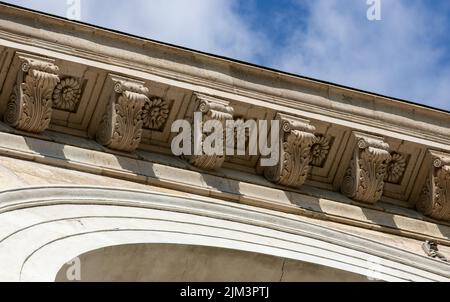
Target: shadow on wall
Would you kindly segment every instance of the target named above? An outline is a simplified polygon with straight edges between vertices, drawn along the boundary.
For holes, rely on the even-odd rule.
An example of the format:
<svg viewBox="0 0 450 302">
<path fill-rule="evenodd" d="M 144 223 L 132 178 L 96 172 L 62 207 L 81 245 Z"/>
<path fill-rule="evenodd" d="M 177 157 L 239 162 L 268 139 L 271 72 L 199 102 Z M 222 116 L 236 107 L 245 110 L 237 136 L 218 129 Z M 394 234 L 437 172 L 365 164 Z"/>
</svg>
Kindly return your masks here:
<svg viewBox="0 0 450 302">
<path fill-rule="evenodd" d="M 79 281 L 94 282 L 102 281 L 113 282 L 280 282 L 344 281 L 344 282 L 357 281 L 362 282 L 369 281 L 367 277 L 320 265 L 255 253 L 211 247 L 182 245 L 166 244 L 134 244 L 108 247 L 89 252 L 78 257 L 80 265 L 78 275 L 81 280 L 74 280 L 73 267 L 74 263 L 67 264 L 61 268 L 56 277 L 57 282 Z"/>
</svg>

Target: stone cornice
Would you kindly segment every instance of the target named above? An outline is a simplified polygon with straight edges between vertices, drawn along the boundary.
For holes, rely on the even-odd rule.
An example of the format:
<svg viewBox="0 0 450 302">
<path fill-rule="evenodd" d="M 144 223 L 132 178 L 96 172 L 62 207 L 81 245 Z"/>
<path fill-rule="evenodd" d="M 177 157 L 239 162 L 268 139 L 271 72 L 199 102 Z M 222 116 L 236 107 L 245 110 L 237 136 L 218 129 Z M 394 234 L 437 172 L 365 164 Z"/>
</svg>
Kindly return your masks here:
<svg viewBox="0 0 450 302">
<path fill-rule="evenodd" d="M 186 82 L 226 92 L 231 91 L 246 98 L 254 99 L 280 106 L 300 109 L 306 113 L 334 117 L 345 124 L 357 122 L 372 127 L 416 137 L 438 143 L 449 144 L 450 130 L 449 113 L 362 92 L 276 72 L 176 47 L 108 31 L 91 26 L 43 15 L 37 21 L 34 13 L 0 4 L 2 8 L 0 19 L 0 37 L 6 40 L 19 42 L 23 45 L 35 46 L 51 50 L 58 49 L 58 53 L 73 54 L 75 48 L 78 57 L 101 62 L 108 56 L 108 63 L 123 67 L 127 66 L 133 69 L 170 79 L 182 79 Z M 106 46 L 99 52 L 99 43 Z M 19 18 L 21 23 L 14 22 L 12 18 Z M 72 36 L 76 28 L 77 37 Z M 26 36 L 34 39 L 22 39 Z M 205 70 L 215 70 L 205 73 Z M 27 25 L 36 26 L 36 29 Z M 54 44 L 55 39 L 59 44 Z"/>
<path fill-rule="evenodd" d="M 277 72 L 233 61 L 105 30 L 48 16 L 37 18 L 35 13 L 0 4 L 0 115 L 24 137 L 41 134 L 44 138 L 46 129 L 63 134 L 87 138 L 88 144 L 95 144 L 103 152 L 131 157 L 139 156 L 141 150 L 170 154 L 172 161 L 180 160 L 170 153 L 171 125 L 177 119 L 189 120 L 196 111 L 203 112 L 206 119 L 214 118 L 224 122 L 228 120 L 280 120 L 282 125 L 279 142 L 282 147 L 278 166 L 261 170 L 258 164 L 262 154 L 244 156 L 193 156 L 183 169 L 188 172 L 195 170 L 211 171 L 231 167 L 238 172 L 247 171 L 260 182 L 266 178 L 265 185 L 289 192 L 303 189 L 304 184 L 327 194 L 344 193 L 335 199 L 363 203 L 363 207 L 378 206 L 377 202 L 386 202 L 399 206 L 417 208 L 432 218 L 448 222 L 450 218 L 450 198 L 447 193 L 425 198 L 423 192 L 427 185 L 439 189 L 448 187 L 448 165 L 436 167 L 430 164 L 429 154 L 435 152 L 450 154 L 450 113 L 432 109 L 329 84 Z M 44 80 L 45 95 L 38 97 L 44 102 L 32 102 L 39 113 L 28 126 L 9 113 L 8 108 L 25 108 L 26 94 L 16 89 L 27 83 L 31 91 L 39 79 Z M 27 74 L 30 69 L 23 69 L 23 58 L 34 58 L 39 77 Z M 225 199 L 236 199 L 234 195 L 223 192 L 219 195 Z"/>
<path fill-rule="evenodd" d="M 448 117 L 450 113 L 409 104 L 396 102 L 386 98 L 382 103 L 381 107 L 374 106 L 374 100 L 380 98 L 369 94 L 361 93 L 338 87 L 331 87 L 326 84 L 316 83 L 322 85 L 322 95 L 315 95 L 304 92 L 293 93 L 288 90 L 283 90 L 273 96 L 273 92 L 277 89 L 271 89 L 264 92 L 257 89 L 262 86 L 253 87 L 246 85 L 238 90 L 235 86 L 225 84 L 232 82 L 232 78 L 222 79 L 221 83 L 199 78 L 203 71 L 192 75 L 182 74 L 157 67 L 148 67 L 150 63 L 143 62 L 135 65 L 124 59 L 111 59 L 108 63 L 102 62 L 104 57 L 91 53 L 80 53 L 73 57 L 73 47 L 63 47 L 59 45 L 30 45 L 28 40 L 18 44 L 17 37 L 11 37 L 11 40 L 2 40 L 2 33 L 0 29 L 0 45 L 42 54 L 43 48 L 48 48 L 45 52 L 48 56 L 76 62 L 103 69 L 113 73 L 129 74 L 137 78 L 155 81 L 183 89 L 196 90 L 218 97 L 229 99 L 235 99 L 245 103 L 258 105 L 276 111 L 289 111 L 294 114 L 308 117 L 321 121 L 326 121 L 343 126 L 357 129 L 362 125 L 371 132 L 381 135 L 394 136 L 400 139 L 413 141 L 436 148 L 450 151 L 450 135 Z M 351 105 L 332 100 L 328 96 L 331 90 L 340 95 L 347 93 L 354 94 L 365 98 L 358 100 L 363 105 L 371 104 L 369 108 Z M 391 111 L 408 115 L 382 114 L 383 111 Z M 293 87 L 301 87 L 302 83 L 296 83 Z M 417 122 L 422 119 L 432 123 Z M 130 52 L 124 57 L 133 56 Z M 58 52 L 54 52 L 54 48 L 59 48 Z"/>
</svg>

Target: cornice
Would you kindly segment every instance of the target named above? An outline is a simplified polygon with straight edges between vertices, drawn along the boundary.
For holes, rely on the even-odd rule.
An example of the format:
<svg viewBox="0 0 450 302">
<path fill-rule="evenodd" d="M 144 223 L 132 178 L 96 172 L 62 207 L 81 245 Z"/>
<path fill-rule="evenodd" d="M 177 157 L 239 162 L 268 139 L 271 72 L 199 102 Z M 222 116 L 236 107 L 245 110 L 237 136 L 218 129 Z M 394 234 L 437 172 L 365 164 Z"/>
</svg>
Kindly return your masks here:
<svg viewBox="0 0 450 302">
<path fill-rule="evenodd" d="M 202 111 L 207 119 L 218 116 L 222 124 L 229 120 L 278 120 L 285 124 L 279 142 L 283 148 L 278 166 L 272 169 L 260 168 L 261 154 L 246 156 L 193 156 L 185 161 L 183 172 L 197 171 L 201 175 L 208 175 L 232 166 L 238 171 L 249 171 L 248 179 L 267 179 L 266 186 L 285 192 L 295 192 L 309 186 L 333 194 L 341 192 L 363 207 L 377 206 L 380 201 L 411 208 L 416 208 L 432 218 L 446 222 L 450 219 L 448 165 L 436 167 L 431 164 L 433 154 L 440 153 L 446 159 L 450 153 L 450 113 L 394 100 L 381 96 L 252 66 L 237 62 L 64 20 L 34 13 L 0 4 L 0 117 L 14 128 L 13 132 L 26 137 L 34 136 L 42 140 L 50 131 L 87 138 L 90 145 L 99 142 L 100 151 L 114 156 L 137 157 L 143 149 L 169 154 L 172 135 L 170 125 L 177 119 L 189 120 L 197 109 Z M 95 161 L 79 164 L 74 160 L 69 167 L 95 171 L 122 178 L 132 177 L 133 181 L 147 181 L 149 175 L 97 168 Z M 211 191 L 206 193 L 233 200 L 242 200 L 239 194 Z M 24 152 L 5 148 L 4 155 L 23 156 Z M 37 154 L 25 152 L 27 159 L 46 161 Z M 37 62 L 34 69 L 23 68 L 24 61 Z M 51 165 L 68 164 L 62 159 L 44 162 Z M 183 184 L 191 190 L 205 191 L 195 185 Z M 158 185 L 174 185 L 171 180 Z M 287 208 L 276 203 L 274 207 Z M 173 162 L 180 160 L 172 155 Z"/>
<path fill-rule="evenodd" d="M 245 97 L 250 102 L 255 99 L 265 103 L 299 110 L 328 118 L 335 118 L 336 122 L 357 123 L 383 130 L 391 131 L 443 144 L 450 145 L 450 124 L 449 113 L 413 104 L 399 102 L 392 99 L 320 82 L 264 69 L 192 51 L 105 30 L 44 15 L 37 20 L 33 13 L 3 5 L 0 22 L 1 38 L 11 41 L 20 42 L 26 45 L 55 50 L 59 52 L 120 67 L 126 67 L 168 79 L 175 79 L 179 81 Z M 20 18 L 21 23 L 8 20 L 13 17 Z"/>
<path fill-rule="evenodd" d="M 73 61 L 116 73 L 123 74 L 131 74 L 140 79 L 144 79 L 166 84 L 183 89 L 194 90 L 210 95 L 228 99 L 235 99 L 243 102 L 277 111 L 288 111 L 300 116 L 307 116 L 319 121 L 326 121 L 334 124 L 357 129 L 363 125 L 372 133 L 376 133 L 380 135 L 395 137 L 402 140 L 407 140 L 439 149 L 450 151 L 450 126 L 445 126 L 448 122 L 449 113 L 417 106 L 428 115 L 435 115 L 435 118 L 424 116 L 422 118 L 434 123 L 432 124 L 418 122 L 421 117 L 413 118 L 417 111 L 414 104 L 409 110 L 414 113 L 409 119 L 393 114 L 380 117 L 376 110 L 359 107 L 350 106 L 346 109 L 339 110 L 335 109 L 345 105 L 334 102 L 324 96 L 316 96 L 305 93 L 299 93 L 288 99 L 270 95 L 273 91 L 262 93 L 251 90 L 238 89 L 233 85 L 220 84 L 215 80 L 210 81 L 194 76 L 190 76 L 143 64 L 133 65 L 131 61 L 108 58 L 108 63 L 104 57 L 93 53 L 75 53 L 72 47 L 63 47 L 50 44 L 28 43 L 20 44 L 16 42 L 16 36 L 3 40 L 3 34 L 0 30 L 0 44 L 15 49 L 24 50 L 33 53 L 42 53 L 44 48 L 47 56 Z M 349 93 L 354 93 L 353 91 L 337 87 L 330 88 L 326 86 L 322 87 L 327 91 L 331 89 Z M 399 113 L 403 112 L 401 108 L 396 108 Z M 388 98 L 388 103 L 394 104 Z M 377 98 L 372 95 L 368 98 Z M 382 120 L 389 116 L 387 121 Z M 58 52 L 53 50 L 60 48 Z M 404 121 L 403 125 L 398 121 Z M 400 104 L 408 107 L 410 105 Z"/>
</svg>

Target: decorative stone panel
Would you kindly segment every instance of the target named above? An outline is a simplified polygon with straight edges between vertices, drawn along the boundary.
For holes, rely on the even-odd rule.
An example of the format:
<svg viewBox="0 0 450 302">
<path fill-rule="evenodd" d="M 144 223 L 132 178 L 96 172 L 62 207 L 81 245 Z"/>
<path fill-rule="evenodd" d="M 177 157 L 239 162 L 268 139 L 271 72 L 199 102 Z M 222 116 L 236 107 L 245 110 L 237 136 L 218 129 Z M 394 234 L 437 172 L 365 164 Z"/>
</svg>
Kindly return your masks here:
<svg viewBox="0 0 450 302">
<path fill-rule="evenodd" d="M 52 98 L 53 98 L 53 108 L 59 110 L 71 112 L 75 112 L 77 108 L 81 98 L 81 84 L 78 79 L 71 77 L 66 77 L 61 80 L 59 84 L 55 87 Z"/>
<path fill-rule="evenodd" d="M 311 149 L 312 154 L 312 158 L 311 165 L 317 167 L 322 167 L 327 159 L 330 151 L 331 145 L 331 138 L 327 137 L 320 135 L 321 136 L 317 136 L 315 141 Z"/>
<path fill-rule="evenodd" d="M 388 165 L 385 177 L 385 182 L 395 184 L 400 184 L 406 170 L 407 162 L 407 156 L 404 155 L 396 152 L 392 152 L 394 153 L 391 153 L 391 160 Z"/>
<path fill-rule="evenodd" d="M 165 100 L 161 98 L 157 97 L 152 97 L 149 101 L 145 103 L 143 110 L 143 128 L 156 131 L 160 131 L 165 125 L 169 116 L 170 109 L 169 107 L 169 103 Z"/>
</svg>

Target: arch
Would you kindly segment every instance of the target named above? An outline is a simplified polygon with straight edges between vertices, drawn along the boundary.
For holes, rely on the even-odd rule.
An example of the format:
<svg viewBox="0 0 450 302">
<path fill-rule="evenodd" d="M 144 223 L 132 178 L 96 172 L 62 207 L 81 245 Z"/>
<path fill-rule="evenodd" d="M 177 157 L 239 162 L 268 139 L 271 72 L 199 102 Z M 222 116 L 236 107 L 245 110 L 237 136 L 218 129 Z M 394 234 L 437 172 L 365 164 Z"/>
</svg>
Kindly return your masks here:
<svg viewBox="0 0 450 302">
<path fill-rule="evenodd" d="M 386 281 L 448 281 L 450 276 L 445 265 L 433 260 L 362 238 L 253 207 L 206 198 L 110 188 L 69 186 L 56 186 L 19 189 L 7 191 L 0 194 L 0 262 L 6 266 L 0 272 L 0 281 L 54 281 L 58 273 L 65 263 L 80 255 L 103 248 L 133 244 L 171 244 L 219 248 L 266 255 L 305 262 L 355 274 L 370 276 Z"/>
</svg>

